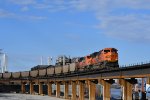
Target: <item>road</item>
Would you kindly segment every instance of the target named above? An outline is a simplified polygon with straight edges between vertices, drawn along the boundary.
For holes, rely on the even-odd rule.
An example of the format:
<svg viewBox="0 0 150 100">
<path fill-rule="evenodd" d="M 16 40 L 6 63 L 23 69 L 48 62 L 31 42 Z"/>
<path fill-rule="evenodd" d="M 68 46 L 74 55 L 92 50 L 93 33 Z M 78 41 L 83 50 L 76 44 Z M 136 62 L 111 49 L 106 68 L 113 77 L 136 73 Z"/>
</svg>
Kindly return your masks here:
<svg viewBox="0 0 150 100">
<path fill-rule="evenodd" d="M 45 96 L 34 95 L 22 94 L 8 93 L 0 93 L 0 100 L 65 100 L 63 99 L 53 97 Z"/>
</svg>

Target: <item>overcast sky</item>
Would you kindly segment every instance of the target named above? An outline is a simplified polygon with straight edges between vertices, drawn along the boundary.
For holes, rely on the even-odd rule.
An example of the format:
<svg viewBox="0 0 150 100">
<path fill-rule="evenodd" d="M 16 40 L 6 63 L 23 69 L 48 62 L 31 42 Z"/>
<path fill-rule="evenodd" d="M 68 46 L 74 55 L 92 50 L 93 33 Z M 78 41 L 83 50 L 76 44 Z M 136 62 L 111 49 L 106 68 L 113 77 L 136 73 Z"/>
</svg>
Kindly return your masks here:
<svg viewBox="0 0 150 100">
<path fill-rule="evenodd" d="M 150 10 L 150 0 L 0 0 L 0 48 L 3 49 L 3 52 L 7 53 L 9 61 L 9 71 L 19 71 L 28 70 L 32 67 L 36 65 L 40 64 L 40 57 L 43 56 L 45 65 L 48 56 L 56 57 L 63 54 L 73 57 L 76 56 L 84 56 L 93 52 L 98 51 L 104 48 L 109 47 L 113 47 L 118 49 L 119 55 L 119 63 L 120 65 L 137 63 L 142 62 L 150 61 Z"/>
</svg>

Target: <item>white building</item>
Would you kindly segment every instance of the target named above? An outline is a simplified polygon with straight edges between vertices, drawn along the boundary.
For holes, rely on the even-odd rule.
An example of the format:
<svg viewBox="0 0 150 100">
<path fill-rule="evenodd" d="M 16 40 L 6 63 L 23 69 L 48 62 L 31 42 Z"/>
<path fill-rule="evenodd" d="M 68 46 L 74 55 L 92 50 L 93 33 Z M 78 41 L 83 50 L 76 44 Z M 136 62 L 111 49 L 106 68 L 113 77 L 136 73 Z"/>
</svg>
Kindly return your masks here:
<svg viewBox="0 0 150 100">
<path fill-rule="evenodd" d="M 7 65 L 8 61 L 7 63 L 8 59 L 8 58 L 6 54 L 1 52 L 1 49 L 0 52 L 0 73 L 3 73 L 8 71 L 7 68 L 8 63 Z"/>
</svg>

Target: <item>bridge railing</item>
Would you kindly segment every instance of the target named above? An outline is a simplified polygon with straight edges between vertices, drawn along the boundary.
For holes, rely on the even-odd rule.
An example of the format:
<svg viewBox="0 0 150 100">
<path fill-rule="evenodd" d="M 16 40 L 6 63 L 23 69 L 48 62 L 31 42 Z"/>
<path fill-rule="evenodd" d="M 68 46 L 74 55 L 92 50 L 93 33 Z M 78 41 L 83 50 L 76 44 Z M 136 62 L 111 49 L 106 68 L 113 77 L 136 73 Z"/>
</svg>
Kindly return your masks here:
<svg viewBox="0 0 150 100">
<path fill-rule="evenodd" d="M 150 64 L 150 61 L 147 61 L 143 62 L 135 63 L 131 64 L 121 65 L 118 67 L 131 67 L 138 66 L 146 64 Z"/>
</svg>

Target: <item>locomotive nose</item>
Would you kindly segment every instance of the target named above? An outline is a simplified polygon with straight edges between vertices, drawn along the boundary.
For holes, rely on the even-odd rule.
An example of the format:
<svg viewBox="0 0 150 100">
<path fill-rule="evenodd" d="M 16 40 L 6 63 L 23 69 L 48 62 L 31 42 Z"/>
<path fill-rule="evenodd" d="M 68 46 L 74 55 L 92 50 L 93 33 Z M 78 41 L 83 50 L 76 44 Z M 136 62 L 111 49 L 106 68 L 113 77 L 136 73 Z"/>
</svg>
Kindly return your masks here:
<svg viewBox="0 0 150 100">
<path fill-rule="evenodd" d="M 114 54 L 110 53 L 110 58 L 111 62 L 113 59 L 113 55 Z"/>
<path fill-rule="evenodd" d="M 117 58 L 116 54 L 112 53 L 110 55 L 110 61 L 114 62 L 118 59 Z"/>
<path fill-rule="evenodd" d="M 113 53 L 110 53 L 110 54 L 106 56 L 106 59 L 109 61 L 113 61 L 115 56 Z"/>
</svg>

